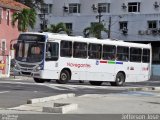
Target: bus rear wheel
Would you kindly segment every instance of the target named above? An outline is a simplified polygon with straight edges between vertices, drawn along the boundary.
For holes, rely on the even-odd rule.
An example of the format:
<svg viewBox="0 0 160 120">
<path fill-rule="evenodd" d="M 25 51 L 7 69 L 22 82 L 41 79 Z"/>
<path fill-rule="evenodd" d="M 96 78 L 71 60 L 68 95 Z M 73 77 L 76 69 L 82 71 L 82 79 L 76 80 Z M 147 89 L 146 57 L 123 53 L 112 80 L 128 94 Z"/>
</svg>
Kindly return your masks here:
<svg viewBox="0 0 160 120">
<path fill-rule="evenodd" d="M 44 79 L 36 78 L 34 78 L 34 81 L 37 83 L 44 83 L 46 81 Z"/>
<path fill-rule="evenodd" d="M 104 81 L 90 81 L 88 82 L 92 85 L 100 86 L 103 82 Z"/>
<path fill-rule="evenodd" d="M 69 81 L 71 77 L 69 71 L 67 70 L 62 70 L 60 74 L 60 79 L 55 81 L 60 84 L 65 84 Z"/>
<path fill-rule="evenodd" d="M 116 78 L 115 82 L 110 82 L 111 86 L 123 86 L 125 82 L 125 75 L 121 72 L 120 72 L 116 75 Z"/>
</svg>

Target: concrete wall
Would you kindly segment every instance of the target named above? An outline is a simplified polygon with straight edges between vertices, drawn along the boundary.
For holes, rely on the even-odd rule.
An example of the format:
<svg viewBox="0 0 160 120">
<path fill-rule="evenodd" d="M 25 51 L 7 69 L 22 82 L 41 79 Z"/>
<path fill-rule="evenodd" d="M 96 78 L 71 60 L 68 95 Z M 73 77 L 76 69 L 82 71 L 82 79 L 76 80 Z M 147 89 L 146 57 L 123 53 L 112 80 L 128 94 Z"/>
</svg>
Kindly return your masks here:
<svg viewBox="0 0 160 120">
<path fill-rule="evenodd" d="M 14 28 L 11 23 L 12 18 L 11 17 L 14 11 L 15 10 L 11 10 L 10 8 L 10 12 L 9 25 L 7 25 L 6 12 L 7 9 L 4 8 L 2 14 L 3 12 L 2 19 L 0 25 L 0 45 L 2 40 L 6 40 L 6 44 L 7 44 L 6 48 L 5 55 L 9 55 L 10 47 L 10 41 L 13 39 L 17 39 L 17 38 L 19 34 L 19 32 L 16 26 Z M 1 53 L 1 47 L 0 49 L 0 55 Z"/>
</svg>

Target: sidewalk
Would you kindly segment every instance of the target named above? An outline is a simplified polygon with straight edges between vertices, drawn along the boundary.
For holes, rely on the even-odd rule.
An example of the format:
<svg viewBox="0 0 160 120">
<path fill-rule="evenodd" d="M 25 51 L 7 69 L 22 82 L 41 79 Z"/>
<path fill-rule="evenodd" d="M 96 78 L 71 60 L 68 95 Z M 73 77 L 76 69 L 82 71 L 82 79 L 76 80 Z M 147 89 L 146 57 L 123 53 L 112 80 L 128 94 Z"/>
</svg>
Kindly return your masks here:
<svg viewBox="0 0 160 120">
<path fill-rule="evenodd" d="M 7 78 L 0 78 L 0 79 L 7 80 L 33 80 L 33 78 L 32 77 L 20 76 L 11 76 Z"/>
</svg>

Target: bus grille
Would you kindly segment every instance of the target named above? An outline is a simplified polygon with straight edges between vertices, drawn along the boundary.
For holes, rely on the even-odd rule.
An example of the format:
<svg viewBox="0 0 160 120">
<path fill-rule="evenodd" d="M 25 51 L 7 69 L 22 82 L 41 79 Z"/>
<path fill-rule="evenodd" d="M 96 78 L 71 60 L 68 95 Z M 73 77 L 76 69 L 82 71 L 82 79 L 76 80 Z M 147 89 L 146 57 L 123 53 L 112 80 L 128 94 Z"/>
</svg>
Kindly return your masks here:
<svg viewBox="0 0 160 120">
<path fill-rule="evenodd" d="M 19 64 L 21 67 L 32 68 L 36 65 L 31 65 L 23 64 Z"/>
</svg>

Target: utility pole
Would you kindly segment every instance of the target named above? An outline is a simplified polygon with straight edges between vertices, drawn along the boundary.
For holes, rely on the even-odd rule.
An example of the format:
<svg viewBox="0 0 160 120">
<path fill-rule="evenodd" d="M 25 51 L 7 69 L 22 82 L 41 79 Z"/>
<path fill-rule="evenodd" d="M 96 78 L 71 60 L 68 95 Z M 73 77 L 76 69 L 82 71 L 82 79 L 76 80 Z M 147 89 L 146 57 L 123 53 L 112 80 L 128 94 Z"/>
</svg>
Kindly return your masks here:
<svg viewBox="0 0 160 120">
<path fill-rule="evenodd" d="M 41 23 L 41 29 L 43 32 L 46 28 L 46 21 L 47 21 L 45 16 L 46 14 L 47 9 L 47 5 L 44 3 L 42 4 L 41 5 L 41 14 L 39 14 L 39 16 L 42 22 Z"/>
<path fill-rule="evenodd" d="M 102 13 L 101 8 L 98 8 L 98 16 L 97 16 L 100 24 L 101 22 L 101 18 L 103 15 L 102 16 L 101 11 Z"/>
<path fill-rule="evenodd" d="M 111 15 L 109 18 L 108 31 L 108 38 L 110 38 L 111 34 Z"/>
</svg>

